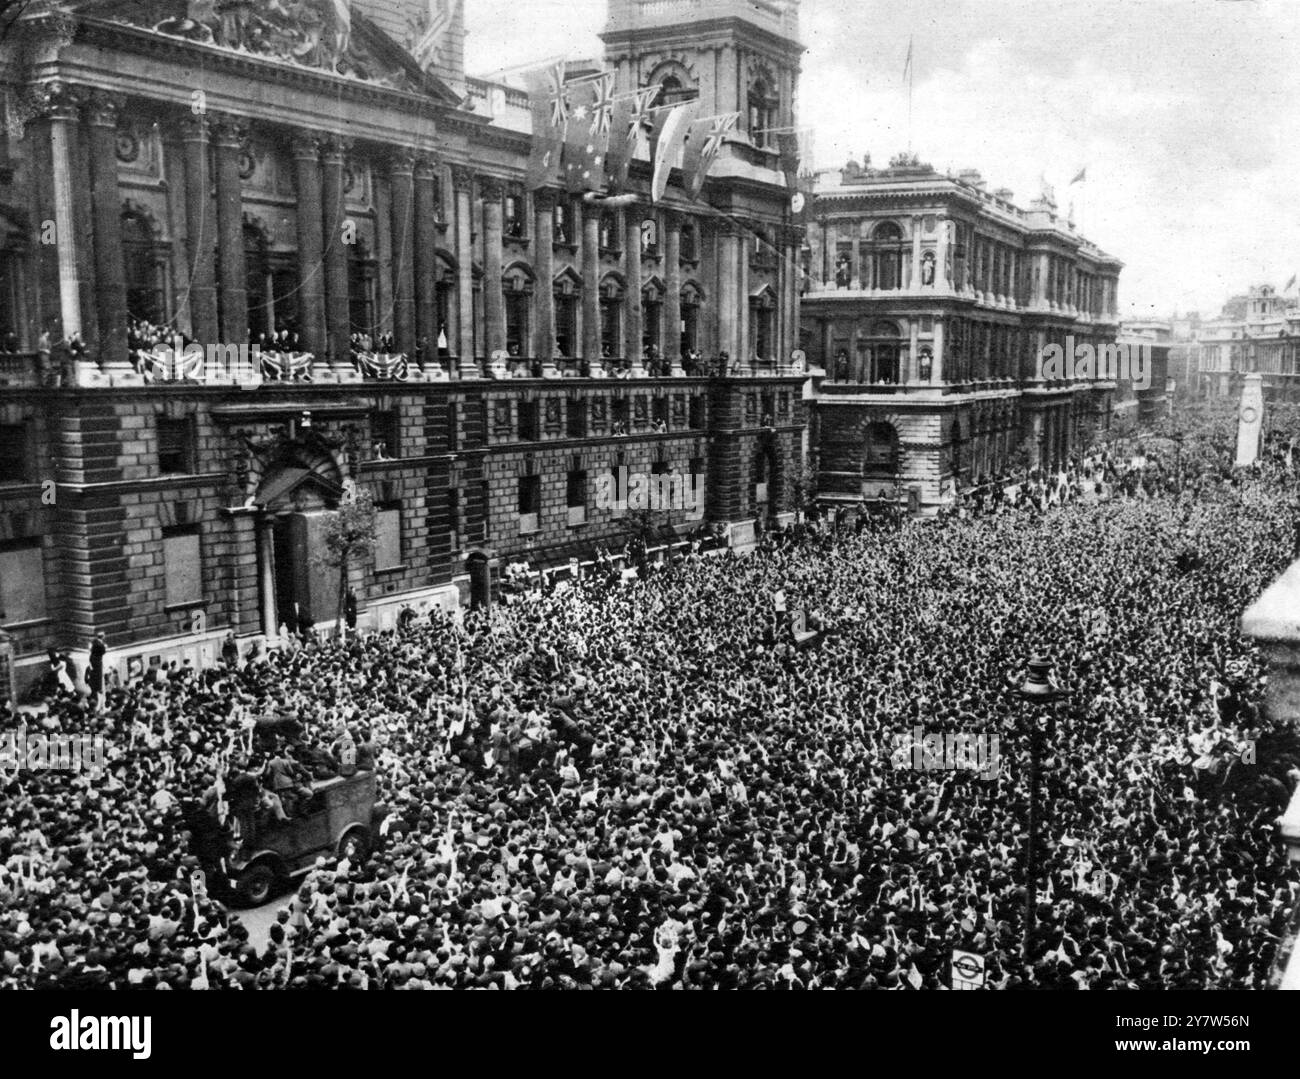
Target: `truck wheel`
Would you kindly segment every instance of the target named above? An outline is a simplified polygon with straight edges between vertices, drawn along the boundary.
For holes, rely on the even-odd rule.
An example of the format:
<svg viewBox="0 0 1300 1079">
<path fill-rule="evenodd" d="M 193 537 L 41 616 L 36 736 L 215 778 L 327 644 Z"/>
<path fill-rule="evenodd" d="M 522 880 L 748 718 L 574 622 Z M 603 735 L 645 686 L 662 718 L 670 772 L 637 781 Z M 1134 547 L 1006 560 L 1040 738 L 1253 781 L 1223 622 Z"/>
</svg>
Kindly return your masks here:
<svg viewBox="0 0 1300 1079">
<path fill-rule="evenodd" d="M 354 828 L 345 834 L 339 842 L 338 852 L 340 857 L 346 857 L 355 862 L 364 861 L 369 850 L 369 836 L 364 828 Z"/>
<path fill-rule="evenodd" d="M 246 905 L 252 907 L 261 905 L 270 899 L 276 883 L 276 876 L 271 867 L 262 862 L 250 867 L 239 876 L 236 887 L 237 896 Z"/>
</svg>

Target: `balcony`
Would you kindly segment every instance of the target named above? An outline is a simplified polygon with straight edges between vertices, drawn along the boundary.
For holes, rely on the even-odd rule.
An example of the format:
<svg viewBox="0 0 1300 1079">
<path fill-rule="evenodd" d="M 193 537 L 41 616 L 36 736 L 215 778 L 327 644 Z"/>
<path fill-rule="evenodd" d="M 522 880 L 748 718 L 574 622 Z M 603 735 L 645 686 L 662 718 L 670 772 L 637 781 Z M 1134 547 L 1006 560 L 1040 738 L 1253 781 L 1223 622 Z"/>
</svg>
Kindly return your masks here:
<svg viewBox="0 0 1300 1079">
<path fill-rule="evenodd" d="M 15 352 L 11 353 L 0 353 L 0 388 L 40 388 L 45 381 L 39 368 L 39 358 L 37 353 Z"/>
</svg>

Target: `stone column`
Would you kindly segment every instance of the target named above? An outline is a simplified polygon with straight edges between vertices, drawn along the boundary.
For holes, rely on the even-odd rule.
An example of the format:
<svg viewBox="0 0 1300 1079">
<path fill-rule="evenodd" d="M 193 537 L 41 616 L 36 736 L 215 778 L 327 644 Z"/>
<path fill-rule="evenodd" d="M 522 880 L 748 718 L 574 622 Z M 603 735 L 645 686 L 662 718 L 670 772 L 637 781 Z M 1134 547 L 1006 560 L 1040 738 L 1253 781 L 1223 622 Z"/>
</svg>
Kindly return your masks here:
<svg viewBox="0 0 1300 1079">
<path fill-rule="evenodd" d="M 297 199 L 296 217 L 298 250 L 300 333 L 304 348 L 313 353 L 318 362 L 326 358 L 323 245 L 322 234 L 322 186 L 320 166 L 320 143 L 317 137 L 305 132 L 297 132 L 292 141 Z"/>
<path fill-rule="evenodd" d="M 942 385 L 944 379 L 944 357 L 945 321 L 942 316 L 937 316 L 934 322 L 933 353 L 931 372 L 931 385 Z"/>
<path fill-rule="evenodd" d="M 634 373 L 643 373 L 642 352 L 641 238 L 639 208 L 630 205 L 624 212 L 624 271 L 625 283 L 623 340 L 625 359 L 630 362 Z"/>
<path fill-rule="evenodd" d="M 502 281 L 503 210 L 502 201 L 504 192 L 502 182 L 494 177 L 483 177 L 479 183 L 484 205 L 484 277 L 483 288 L 485 321 L 486 353 L 489 359 L 494 352 L 505 348 L 506 328 Z"/>
<path fill-rule="evenodd" d="M 936 223 L 937 232 L 936 249 L 935 285 L 936 291 L 946 291 L 952 286 L 948 273 L 949 238 L 949 221 L 941 216 Z"/>
<path fill-rule="evenodd" d="M 911 383 L 917 380 L 918 374 L 919 336 L 919 319 L 913 316 L 910 320 L 909 349 L 908 355 L 904 359 L 904 368 L 900 373 L 900 380 L 904 383 Z"/>
<path fill-rule="evenodd" d="M 95 291 L 99 330 L 99 351 L 101 362 L 127 363 L 127 302 L 121 228 L 121 202 L 117 179 L 116 126 L 122 99 L 117 95 L 97 91 L 92 97 L 88 110 L 90 125 L 90 152 L 95 260 Z"/>
<path fill-rule="evenodd" d="M 59 301 L 58 308 L 62 334 L 66 337 L 83 332 L 82 309 L 82 282 L 78 264 L 78 254 L 84 240 L 76 225 L 74 206 L 74 161 L 77 151 L 77 111 L 80 101 L 77 91 L 63 83 L 49 83 L 41 87 L 47 109 L 51 155 L 51 179 Z"/>
<path fill-rule="evenodd" d="M 338 136 L 329 136 L 324 141 L 322 154 L 323 224 L 326 295 L 326 318 L 327 352 L 331 362 L 337 364 L 348 360 L 350 348 L 350 326 L 348 258 L 351 248 L 344 240 L 346 215 L 344 159 L 351 142 Z"/>
<path fill-rule="evenodd" d="M 193 336 L 201 343 L 215 342 L 218 334 L 216 298 L 214 283 L 214 225 L 211 214 L 211 183 L 208 164 L 208 124 L 202 116 L 191 115 L 182 122 L 181 130 L 184 152 L 184 174 L 188 283 L 182 277 L 182 287 L 186 287 Z"/>
<path fill-rule="evenodd" d="M 740 239 L 735 228 L 729 221 L 721 220 L 718 224 L 719 231 L 717 241 L 719 254 L 718 259 L 719 285 L 717 306 L 719 351 L 726 351 L 733 365 L 742 359 L 737 338 L 738 271 Z"/>
<path fill-rule="evenodd" d="M 583 205 L 581 261 L 583 282 L 582 311 L 582 356 L 589 364 L 599 361 L 601 354 L 601 340 L 599 294 L 600 273 L 599 252 L 599 214 L 589 205 Z"/>
<path fill-rule="evenodd" d="M 262 632 L 270 639 L 275 639 L 278 634 L 277 608 L 274 569 L 274 556 L 273 527 L 269 519 L 258 520 L 257 529 L 257 550 L 260 591 Z"/>
<path fill-rule="evenodd" d="M 215 142 L 220 295 L 220 331 L 222 344 L 238 344 L 247 342 L 248 326 L 245 255 L 243 233 L 242 188 L 239 159 L 246 135 L 244 124 L 235 117 L 223 117 L 215 123 Z"/>
<path fill-rule="evenodd" d="M 921 287 L 921 258 L 922 220 L 920 216 L 913 216 L 911 221 L 912 237 L 912 247 L 909 277 L 909 289 L 916 290 Z"/>
<path fill-rule="evenodd" d="M 819 291 L 825 287 L 827 272 L 826 239 L 825 229 L 820 225 L 816 223 L 809 226 L 811 252 L 811 274 L 814 290 Z"/>
<path fill-rule="evenodd" d="M 666 211 L 664 223 L 665 233 L 665 284 L 663 353 L 672 375 L 683 374 L 681 363 L 681 278 L 680 257 L 681 223 L 680 217 L 672 211 Z"/>
<path fill-rule="evenodd" d="M 472 203 L 473 172 L 463 166 L 452 166 L 452 176 L 455 199 L 455 216 L 457 272 L 457 333 L 461 373 L 477 371 L 474 335 L 473 298 Z"/>
<path fill-rule="evenodd" d="M 535 284 L 534 289 L 535 324 L 533 338 L 533 355 L 542 362 L 544 377 L 557 374 L 554 362 L 556 340 L 554 295 L 553 290 L 554 266 L 553 250 L 556 197 L 554 192 L 543 188 L 533 192 L 534 228 L 533 232 Z"/>
<path fill-rule="evenodd" d="M 851 238 L 850 262 L 851 288 L 855 290 L 860 290 L 868 287 L 869 274 L 863 275 L 861 248 L 862 248 L 861 231 L 858 222 L 854 221 L 849 224 L 848 233 Z"/>
<path fill-rule="evenodd" d="M 424 348 L 423 361 L 427 364 L 436 363 L 439 330 L 436 300 L 437 271 L 436 248 L 437 211 L 435 185 L 435 163 L 428 156 L 422 155 L 416 159 L 414 170 L 415 204 L 415 238 L 414 261 L 416 342 Z"/>
<path fill-rule="evenodd" d="M 735 250 L 738 257 L 735 262 L 737 283 L 735 306 L 736 320 L 737 356 L 743 373 L 749 373 L 753 368 L 753 351 L 751 347 L 750 306 L 749 300 L 750 286 L 750 255 L 747 237 L 738 231 L 735 235 Z"/>
<path fill-rule="evenodd" d="M 416 335 L 414 268 L 415 257 L 414 222 L 415 199 L 413 175 L 415 163 L 415 150 L 409 146 L 396 149 L 390 161 L 393 287 L 394 303 L 394 338 L 397 351 L 413 354 L 418 339 Z"/>
</svg>

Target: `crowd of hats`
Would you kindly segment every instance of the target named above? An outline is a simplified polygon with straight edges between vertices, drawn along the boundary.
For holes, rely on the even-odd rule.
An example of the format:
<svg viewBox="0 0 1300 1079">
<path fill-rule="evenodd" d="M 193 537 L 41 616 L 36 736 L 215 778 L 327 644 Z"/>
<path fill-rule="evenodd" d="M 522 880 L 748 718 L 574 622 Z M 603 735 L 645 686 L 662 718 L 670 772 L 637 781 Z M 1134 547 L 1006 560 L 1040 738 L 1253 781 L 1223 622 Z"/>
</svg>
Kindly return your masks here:
<svg viewBox="0 0 1300 1079">
<path fill-rule="evenodd" d="M 574 587 L 459 622 L 419 619 L 394 632 L 282 651 L 232 668 L 113 688 L 99 711 L 79 695 L 56 692 L 38 725 L 104 733 L 110 741 L 107 775 L 21 771 L 0 793 L 0 986 L 441 988 L 661 987 L 936 988 L 946 984 L 953 947 L 983 954 L 994 987 L 1250 987 L 1264 984 L 1298 892 L 1273 824 L 1295 781 L 1296 740 L 1263 712 L 1264 658 L 1239 632 L 1239 616 L 1291 556 L 1295 475 L 1272 462 L 1238 476 L 1213 468 L 1174 489 L 1031 513 L 1001 512 L 859 530 L 822 528 L 744 559 L 695 558 L 617 588 Z M 346 727 L 373 755 L 387 817 L 382 845 L 361 861 L 326 859 L 287 896 L 266 941 L 254 944 L 234 913 L 191 890 L 195 856 L 181 810 L 211 794 L 217 774 L 287 753 L 318 765 Z M 1036 934 L 1023 958 L 1031 712 L 1016 690 L 1031 656 L 1049 656 L 1065 696 L 1043 738 L 1041 873 Z M 999 775 L 899 767 L 895 738 L 919 729 L 998 739 Z M 774 627 L 776 594 L 833 628 L 817 650 L 799 651 Z M 239 713 L 275 719 L 241 760 Z"/>
</svg>

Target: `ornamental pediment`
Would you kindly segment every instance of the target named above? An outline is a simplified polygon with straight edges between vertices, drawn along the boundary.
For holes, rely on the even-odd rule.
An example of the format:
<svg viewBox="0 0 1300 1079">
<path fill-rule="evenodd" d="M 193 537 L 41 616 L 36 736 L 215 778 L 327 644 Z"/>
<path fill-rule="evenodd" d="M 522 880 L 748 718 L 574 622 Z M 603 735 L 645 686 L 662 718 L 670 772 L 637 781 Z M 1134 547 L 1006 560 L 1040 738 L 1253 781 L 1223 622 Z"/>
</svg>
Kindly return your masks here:
<svg viewBox="0 0 1300 1079">
<path fill-rule="evenodd" d="M 454 105 L 459 100 L 439 79 L 421 70 L 410 56 L 361 13 L 352 10 L 346 0 L 95 0 L 78 6 L 75 14 L 142 29 L 177 41 L 206 46 L 235 54 L 283 62 L 370 84 L 412 92 L 425 92 Z"/>
</svg>

